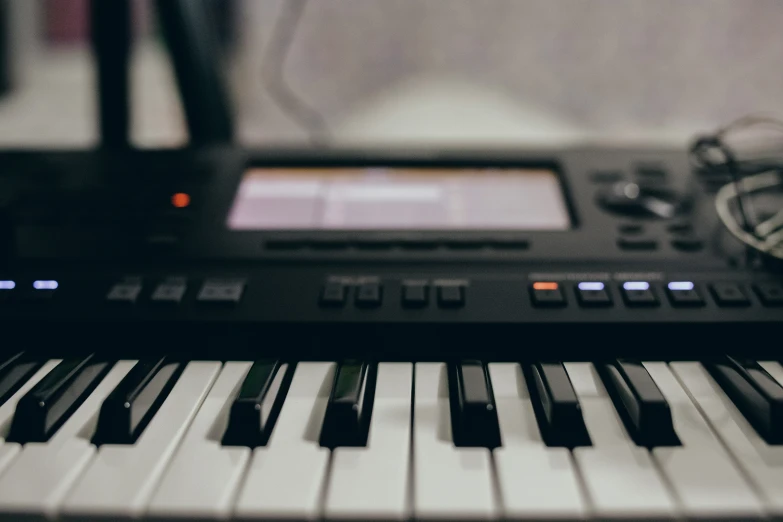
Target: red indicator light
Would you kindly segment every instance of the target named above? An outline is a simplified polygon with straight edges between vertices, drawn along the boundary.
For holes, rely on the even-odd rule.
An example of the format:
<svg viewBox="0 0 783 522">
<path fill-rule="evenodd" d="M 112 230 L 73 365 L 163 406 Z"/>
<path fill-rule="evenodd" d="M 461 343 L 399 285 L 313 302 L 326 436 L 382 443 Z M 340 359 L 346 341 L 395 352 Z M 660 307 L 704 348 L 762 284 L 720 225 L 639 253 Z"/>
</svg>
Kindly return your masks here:
<svg viewBox="0 0 783 522">
<path fill-rule="evenodd" d="M 189 194 L 185 193 L 176 193 L 172 195 L 171 201 L 172 205 L 176 208 L 185 208 L 189 206 L 191 201 Z"/>
<path fill-rule="evenodd" d="M 536 290 L 557 290 L 558 288 L 558 283 L 554 282 L 537 282 L 533 284 L 533 289 Z"/>
</svg>

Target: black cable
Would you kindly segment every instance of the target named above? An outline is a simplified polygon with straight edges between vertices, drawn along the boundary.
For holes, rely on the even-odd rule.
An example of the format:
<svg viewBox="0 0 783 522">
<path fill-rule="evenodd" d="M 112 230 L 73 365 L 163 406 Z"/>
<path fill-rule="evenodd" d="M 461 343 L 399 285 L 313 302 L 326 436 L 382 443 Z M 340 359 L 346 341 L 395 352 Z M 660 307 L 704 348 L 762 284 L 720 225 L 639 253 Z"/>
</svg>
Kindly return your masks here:
<svg viewBox="0 0 783 522">
<path fill-rule="evenodd" d="M 746 175 L 773 168 L 781 168 L 780 164 L 766 165 L 751 161 L 740 161 L 732 149 L 726 142 L 727 135 L 738 130 L 764 125 L 783 130 L 783 120 L 765 115 L 747 115 L 731 122 L 710 135 L 701 136 L 696 139 L 690 148 L 690 157 L 695 166 L 709 174 L 714 174 L 720 172 L 728 173 L 735 188 L 737 209 L 739 213 L 738 223 L 741 228 L 755 238 L 761 240 L 756 230 L 756 224 L 752 215 L 752 208 L 743 181 Z M 754 260 L 756 251 L 746 244 L 746 262 L 749 266 Z"/>
<path fill-rule="evenodd" d="M 691 147 L 690 153 L 700 168 L 707 170 L 721 170 L 725 169 L 729 174 L 735 186 L 737 194 L 736 200 L 740 216 L 740 226 L 747 232 L 755 234 L 751 228 L 749 216 L 746 211 L 745 196 L 741 181 L 743 177 L 740 172 L 736 156 L 717 134 L 710 136 L 705 136 L 697 139 Z M 716 151 L 724 158 L 722 162 L 717 162 L 712 159 L 712 154 Z"/>
<path fill-rule="evenodd" d="M 292 43 L 295 38 L 304 11 L 309 0 L 282 0 L 280 13 L 274 25 L 262 64 L 261 77 L 269 95 L 279 108 L 306 131 L 310 140 L 314 145 L 325 146 L 331 139 L 329 130 L 324 117 L 318 110 L 304 102 L 293 90 L 288 84 L 285 77 L 285 65 Z"/>
</svg>

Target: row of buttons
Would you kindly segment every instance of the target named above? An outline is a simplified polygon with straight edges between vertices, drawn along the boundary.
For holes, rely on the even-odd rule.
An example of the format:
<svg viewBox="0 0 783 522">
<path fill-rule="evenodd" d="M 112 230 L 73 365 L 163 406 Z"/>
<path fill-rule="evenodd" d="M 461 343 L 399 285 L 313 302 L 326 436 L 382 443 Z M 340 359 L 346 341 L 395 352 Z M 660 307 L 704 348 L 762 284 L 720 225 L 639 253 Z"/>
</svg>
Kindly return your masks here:
<svg viewBox="0 0 783 522">
<path fill-rule="evenodd" d="M 623 301 L 628 307 L 655 307 L 661 304 L 654 284 L 642 281 L 621 283 L 620 288 Z M 563 284 L 555 282 L 536 282 L 530 285 L 530 294 L 533 305 L 542 308 L 565 307 L 568 302 Z M 576 285 L 575 290 L 577 301 L 581 307 L 612 307 L 614 302 L 609 286 L 602 282 L 581 282 Z M 666 284 L 665 292 L 671 305 L 675 307 L 698 307 L 706 305 L 705 298 L 693 282 L 677 281 Z M 709 286 L 709 290 L 716 303 L 722 307 L 744 307 L 752 304 L 743 287 L 734 283 L 716 283 Z M 376 308 L 382 305 L 383 287 L 379 281 L 366 281 L 355 285 L 353 300 L 357 308 Z M 404 281 L 402 287 L 402 306 L 406 308 L 423 308 L 428 306 L 430 286 L 426 281 Z M 320 298 L 321 307 L 342 308 L 347 302 L 352 285 L 339 281 L 330 281 L 324 285 Z M 466 289 L 464 284 L 435 284 L 438 307 L 443 308 L 460 308 L 465 305 Z M 763 305 L 772 307 L 783 306 L 783 285 L 775 283 L 761 283 L 752 286 Z"/>
<path fill-rule="evenodd" d="M 624 250 L 631 251 L 647 251 L 656 250 L 659 246 L 658 240 L 654 238 L 642 236 L 643 237 L 622 237 L 618 238 L 617 243 L 618 247 Z M 704 249 L 704 241 L 696 237 L 688 236 L 676 237 L 670 240 L 671 246 L 677 250 L 685 252 L 695 252 Z"/>
<path fill-rule="evenodd" d="M 15 280 L 0 280 L 0 302 L 12 300 L 29 301 L 45 301 L 51 299 L 54 295 L 59 286 L 58 280 L 36 280 L 25 284 L 19 285 Z"/>
<path fill-rule="evenodd" d="M 648 282 L 624 282 L 620 287 L 622 297 L 625 304 L 630 307 L 644 307 L 659 306 L 660 302 L 654 285 Z M 700 307 L 706 304 L 705 299 L 692 281 L 677 281 L 666 284 L 666 294 L 672 306 L 679 307 Z M 614 304 L 609 287 L 602 282 L 582 282 L 577 285 L 575 290 L 578 303 L 584 307 L 608 307 Z M 531 298 L 535 307 L 563 307 L 567 305 L 566 294 L 561 284 L 554 282 L 536 282 L 531 285 Z M 720 307 L 743 307 L 751 305 L 751 300 L 740 285 L 733 283 L 717 283 L 709 286 L 710 293 Z M 783 306 L 783 285 L 775 283 L 763 283 L 752 286 L 763 305 L 771 307 Z"/>
<path fill-rule="evenodd" d="M 405 281 L 402 287 L 402 305 L 406 308 L 423 308 L 429 305 L 430 284 L 425 281 Z M 376 308 L 382 304 L 383 287 L 379 281 L 368 281 L 356 285 L 354 296 L 354 305 L 360 308 Z M 443 308 L 460 308 L 464 306 L 466 289 L 465 284 L 445 283 L 435 285 L 438 307 Z M 320 303 L 322 307 L 342 308 L 347 302 L 350 285 L 337 281 L 330 281 L 325 284 L 321 294 Z"/>
<path fill-rule="evenodd" d="M 514 237 L 484 238 L 452 238 L 448 239 L 428 238 L 413 238 L 399 239 L 387 238 L 350 240 L 345 239 L 320 237 L 322 238 L 280 239 L 270 239 L 265 242 L 265 249 L 276 251 L 286 251 L 308 249 L 319 251 L 335 251 L 353 248 L 360 250 L 388 250 L 394 248 L 417 251 L 435 250 L 441 248 L 452 250 L 478 250 L 482 249 L 511 250 L 525 250 L 530 247 L 530 243 L 527 239 Z"/>
<path fill-rule="evenodd" d="M 197 302 L 205 304 L 234 305 L 240 302 L 246 285 L 245 279 L 207 279 L 203 283 L 196 297 Z M 146 301 L 152 305 L 167 305 L 174 306 L 179 305 L 187 293 L 188 287 L 187 279 L 180 277 L 172 277 L 163 280 L 156 285 Z M 113 285 L 106 295 L 106 301 L 113 304 L 134 305 L 140 300 L 144 287 L 142 278 L 136 277 L 128 277 Z"/>
</svg>

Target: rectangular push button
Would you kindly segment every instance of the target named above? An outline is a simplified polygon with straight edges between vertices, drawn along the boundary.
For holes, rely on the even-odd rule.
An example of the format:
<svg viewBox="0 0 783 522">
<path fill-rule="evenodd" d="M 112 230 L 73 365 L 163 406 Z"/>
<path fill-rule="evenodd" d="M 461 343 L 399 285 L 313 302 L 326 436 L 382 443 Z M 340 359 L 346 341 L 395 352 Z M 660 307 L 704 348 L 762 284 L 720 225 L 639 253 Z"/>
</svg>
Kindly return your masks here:
<svg viewBox="0 0 783 522">
<path fill-rule="evenodd" d="M 564 307 L 566 304 L 566 298 L 559 283 L 553 282 L 536 282 L 531 285 L 531 296 L 534 307 Z"/>
<path fill-rule="evenodd" d="M 438 288 L 438 303 L 441 308 L 460 308 L 464 306 L 465 302 L 465 289 L 463 285 L 440 285 Z"/>
<path fill-rule="evenodd" d="M 700 307 L 705 305 L 705 303 L 695 286 L 693 282 L 687 281 L 668 282 L 667 289 L 668 297 L 673 307 Z"/>
<path fill-rule="evenodd" d="M 402 296 L 402 305 L 406 308 L 422 308 L 427 306 L 428 302 L 428 287 L 426 282 L 422 281 L 412 281 L 403 283 Z"/>
<path fill-rule="evenodd" d="M 740 286 L 734 283 L 716 283 L 711 286 L 711 292 L 717 304 L 722 307 L 745 307 L 751 304 L 749 299 Z"/>
<path fill-rule="evenodd" d="M 612 305 L 612 300 L 608 290 L 603 282 L 580 282 L 577 287 L 577 298 L 581 307 L 608 307 Z"/>
<path fill-rule="evenodd" d="M 106 296 L 106 301 L 114 305 L 131 305 L 135 304 L 142 290 L 142 282 L 141 278 L 134 277 L 132 278 L 127 278 L 113 285 L 110 289 Z"/>
<path fill-rule="evenodd" d="M 366 282 L 361 284 L 356 288 L 355 305 L 360 308 L 375 308 L 381 305 L 382 297 L 382 288 L 379 282 Z"/>
<path fill-rule="evenodd" d="M 624 282 L 622 288 L 622 292 L 623 298 L 627 306 L 632 307 L 649 307 L 658 306 L 659 302 L 651 286 L 648 282 Z"/>
<path fill-rule="evenodd" d="M 160 283 L 155 289 L 151 295 L 150 300 L 153 304 L 160 305 L 167 305 L 176 306 L 181 302 L 187 290 L 187 283 L 185 278 L 169 278 Z"/>
<path fill-rule="evenodd" d="M 336 308 L 344 306 L 346 300 L 347 288 L 343 282 L 331 281 L 325 284 L 322 290 L 319 303 L 323 307 L 329 307 Z"/>
<path fill-rule="evenodd" d="M 783 285 L 776 283 L 760 283 L 753 286 L 759 298 L 764 305 L 768 307 L 778 307 L 783 306 Z"/>
<path fill-rule="evenodd" d="M 203 285 L 197 297 L 197 301 L 203 304 L 222 305 L 226 305 L 230 306 L 238 304 L 242 297 L 245 285 L 245 280 L 241 279 L 207 279 Z"/>
</svg>

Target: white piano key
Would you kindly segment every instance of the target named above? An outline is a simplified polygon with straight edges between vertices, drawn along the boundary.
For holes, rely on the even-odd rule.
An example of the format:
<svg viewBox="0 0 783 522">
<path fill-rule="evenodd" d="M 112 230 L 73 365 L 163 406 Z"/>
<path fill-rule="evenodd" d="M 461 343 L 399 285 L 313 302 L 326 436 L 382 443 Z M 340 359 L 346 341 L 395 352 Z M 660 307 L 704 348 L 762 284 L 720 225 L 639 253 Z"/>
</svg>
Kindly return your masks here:
<svg viewBox="0 0 783 522">
<path fill-rule="evenodd" d="M 762 498 L 766 512 L 777 517 L 783 517 L 783 446 L 768 445 L 745 419 L 742 414 L 700 363 L 694 362 L 679 362 L 670 364 L 672 369 L 715 430 L 734 456 L 737 463 L 744 469 Z"/>
<path fill-rule="evenodd" d="M 582 413 L 593 447 L 610 448 L 636 448 L 635 444 L 627 432 L 594 366 L 590 363 L 565 363 L 565 367 L 579 400 Z"/>
<path fill-rule="evenodd" d="M 329 520 L 407 520 L 409 513 L 407 496 L 409 471 L 411 426 L 410 422 L 413 384 L 413 365 L 409 363 L 379 363 L 377 382 L 367 447 L 339 447 L 333 451 L 330 469 L 325 506 L 325 518 Z"/>
<path fill-rule="evenodd" d="M 771 361 L 759 361 L 759 363 L 779 384 L 783 385 L 783 365 L 777 362 Z"/>
<path fill-rule="evenodd" d="M 0 408 L 0 444 L 4 440 L 8 433 L 17 404 L 22 397 L 46 375 L 62 361 L 59 359 L 48 361 L 23 384 L 17 392 L 8 399 Z"/>
<path fill-rule="evenodd" d="M 21 445 L 16 443 L 5 443 L 0 445 L 0 474 L 2 474 L 3 470 L 8 466 L 19 453 L 21 450 Z"/>
<path fill-rule="evenodd" d="M 318 441 L 335 369 L 334 363 L 298 363 L 291 385 L 267 446 L 256 449 L 253 453 L 244 483 L 240 489 L 235 508 L 235 517 L 242 519 L 281 519 L 314 520 L 321 516 L 321 502 L 330 453 L 328 449 L 320 447 Z"/>
<path fill-rule="evenodd" d="M 486 448 L 458 448 L 454 446 L 451 432 L 449 395 L 445 363 L 417 363 L 415 367 L 413 460 L 414 466 L 414 519 L 419 520 L 490 520 L 499 517 L 499 508 L 493 482 L 490 453 Z"/>
<path fill-rule="evenodd" d="M 596 518 L 603 519 L 632 518 L 671 519 L 676 517 L 677 510 L 675 502 L 665 485 L 647 449 L 636 446 L 624 426 L 594 366 L 588 363 L 565 363 L 566 369 L 579 397 L 582 412 L 593 446 L 576 448 L 573 453 L 587 492 L 591 511 Z"/>
<path fill-rule="evenodd" d="M 515 363 L 493 363 L 488 366 L 497 409 L 503 446 L 493 451 L 493 457 L 497 470 L 503 516 L 509 520 L 551 519 L 564 520 L 580 520 L 585 518 L 586 511 L 570 452 L 565 448 L 549 448 L 543 443 L 520 365 Z"/>
<path fill-rule="evenodd" d="M 140 516 L 170 459 L 212 384 L 221 366 L 219 362 L 191 362 L 186 367 L 167 398 L 134 445 L 103 445 L 78 481 L 61 508 L 66 515 L 73 517 L 97 516 L 109 519 L 121 517 L 135 517 Z"/>
<path fill-rule="evenodd" d="M 162 518 L 172 517 L 217 520 L 230 517 L 236 492 L 250 456 L 250 448 L 221 446 L 221 439 L 227 425 L 230 408 L 252 363 L 248 362 L 227 362 L 224 366 L 198 412 L 180 447 L 175 454 L 148 507 L 148 516 Z"/>
<path fill-rule="evenodd" d="M 666 399 L 671 411 L 674 428 L 683 446 L 704 449 L 708 447 L 714 448 L 715 453 L 726 453 L 718 438 L 670 370 L 667 364 L 662 362 L 643 362 L 646 368 Z"/>
<path fill-rule="evenodd" d="M 658 362 L 643 362 L 645 366 L 667 400 L 671 409 L 675 430 L 683 446 L 675 447 L 659 447 L 653 449 L 653 455 L 679 500 L 680 509 L 684 516 L 697 519 L 756 519 L 763 515 L 761 502 L 732 461 L 721 443 L 666 363 Z"/>
<path fill-rule="evenodd" d="M 94 433 L 101 404 L 134 365 L 137 361 L 118 361 L 82 404 L 47 442 L 26 444 L 19 455 L 0 478 L 0 518 L 22 514 L 53 517 L 65 494 L 96 452 L 90 440 Z"/>
</svg>

